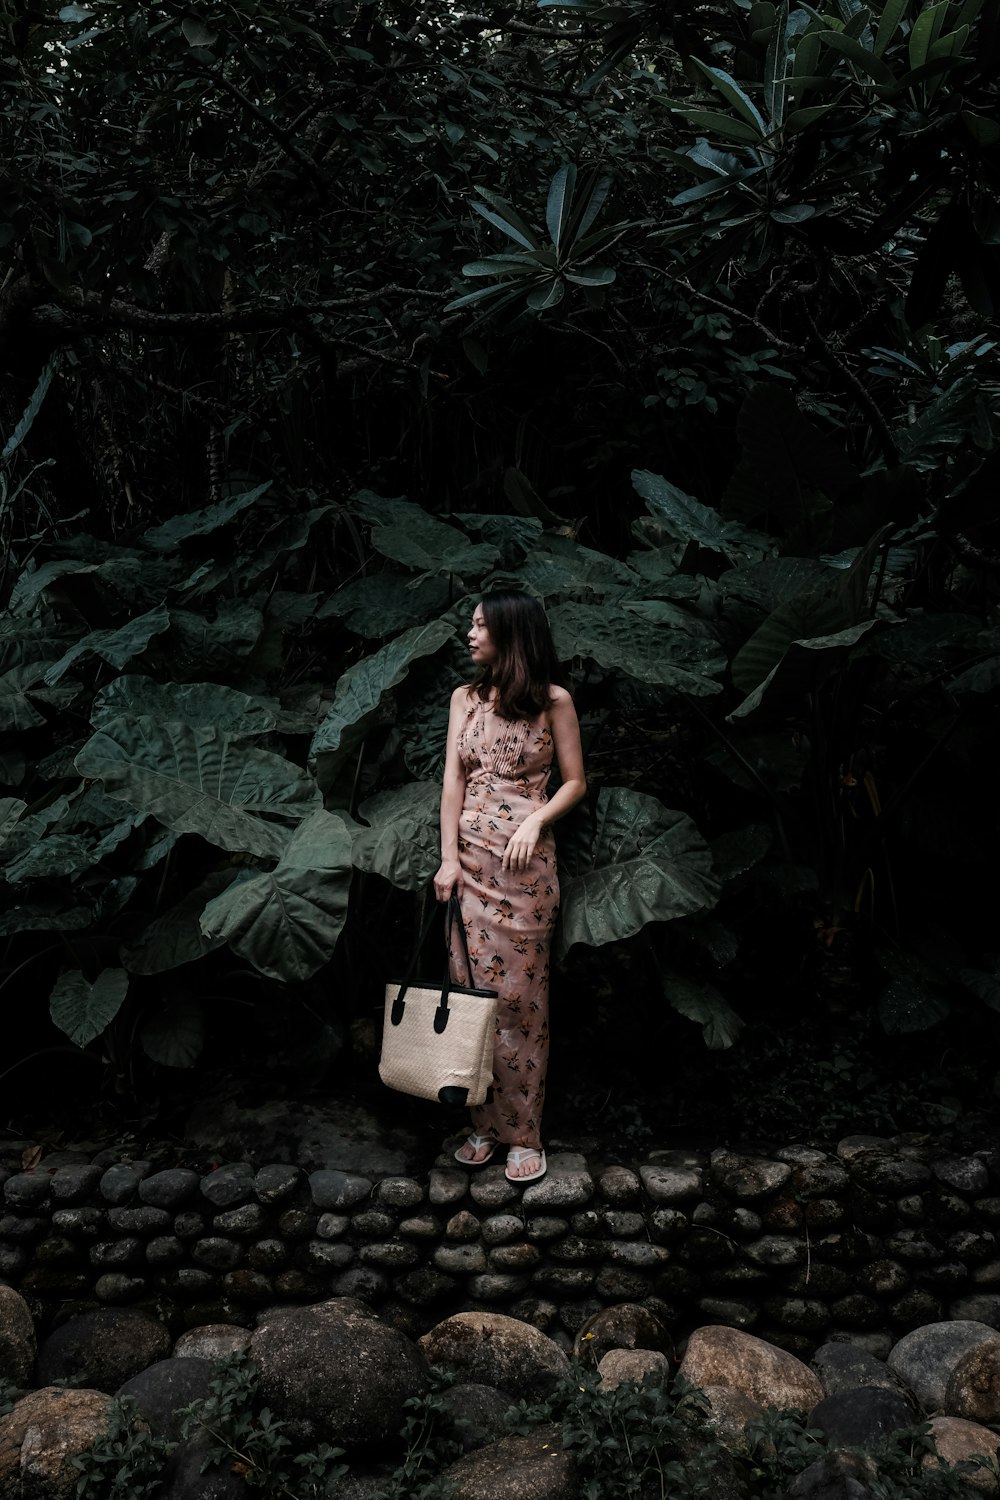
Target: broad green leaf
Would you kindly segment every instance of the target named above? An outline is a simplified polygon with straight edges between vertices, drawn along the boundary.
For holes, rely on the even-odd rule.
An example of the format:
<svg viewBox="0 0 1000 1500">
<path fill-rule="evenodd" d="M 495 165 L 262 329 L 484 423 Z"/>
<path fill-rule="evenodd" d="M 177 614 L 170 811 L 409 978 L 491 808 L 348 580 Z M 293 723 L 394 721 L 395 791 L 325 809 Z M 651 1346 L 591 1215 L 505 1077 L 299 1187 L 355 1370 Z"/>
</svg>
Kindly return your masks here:
<svg viewBox="0 0 1000 1500">
<path fill-rule="evenodd" d="M 743 1021 L 714 986 L 706 983 L 699 983 L 667 970 L 663 975 L 664 994 L 671 1005 L 678 1013 L 702 1026 L 705 1045 L 711 1050 L 725 1049 L 733 1045 L 743 1028 Z"/>
<path fill-rule="evenodd" d="M 306 818 L 290 839 L 275 870 L 239 881 L 209 903 L 201 917 L 201 929 L 212 941 L 221 938 L 262 973 L 279 980 L 299 982 L 310 978 L 332 955 L 345 920 L 351 880 L 351 833 L 344 819 L 333 813 L 318 810 Z"/>
<path fill-rule="evenodd" d="M 508 276 L 536 275 L 540 266 L 537 257 L 533 254 L 522 258 L 494 256 L 485 259 L 466 262 L 462 267 L 462 274 L 470 278 Z"/>
<path fill-rule="evenodd" d="M 612 268 L 604 267 L 590 267 L 577 271 L 567 270 L 564 274 L 566 280 L 574 284 L 585 286 L 603 286 L 612 284 L 616 279 L 617 272 Z"/>
<path fill-rule="evenodd" d="M 855 38 L 838 31 L 823 31 L 818 34 L 819 40 L 833 51 L 844 57 L 869 77 L 881 84 L 890 84 L 895 81 L 893 73 L 887 64 Z"/>
<path fill-rule="evenodd" d="M 727 717 L 732 721 L 746 718 L 762 709 L 772 713 L 783 713 L 800 702 L 804 694 L 812 689 L 842 663 L 853 648 L 882 621 L 868 620 L 831 634 L 808 640 L 796 640 L 791 643 L 778 663 L 768 675 Z"/>
<path fill-rule="evenodd" d="M 210 682 L 180 684 L 173 682 L 161 683 L 142 675 L 122 675 L 102 689 L 95 698 L 91 712 L 91 723 L 100 729 L 108 720 L 122 715 L 141 716 L 161 721 L 176 720 L 190 726 L 214 726 L 236 734 L 257 735 L 275 730 L 280 710 L 233 688 Z"/>
<path fill-rule="evenodd" d="M 248 602 L 241 600 L 219 602 L 213 621 L 193 611 L 170 608 L 171 634 L 169 644 L 172 654 L 175 675 L 203 677 L 209 669 L 223 669 L 241 663 L 253 650 L 261 634 L 263 623 L 261 612 Z"/>
<path fill-rule="evenodd" d="M 498 548 L 501 555 L 499 566 L 519 566 L 537 546 L 542 533 L 542 520 L 538 518 L 538 512 L 529 510 L 518 515 L 496 514 L 457 513 L 455 517 L 466 529 L 479 533 L 487 543 Z M 508 469 L 507 474 L 516 476 L 518 471 Z M 505 474 L 505 493 L 509 493 Z"/>
<path fill-rule="evenodd" d="M 228 524 L 263 496 L 271 486 L 271 481 L 267 481 L 251 490 L 230 496 L 218 503 L 193 512 L 179 515 L 146 532 L 144 539 L 147 544 L 159 550 L 172 550 L 181 542 L 195 536 L 207 535 Z"/>
<path fill-rule="evenodd" d="M 782 556 L 728 570 L 719 576 L 718 585 L 731 609 L 739 601 L 746 601 L 755 612 L 774 610 L 786 603 L 833 581 L 830 568 L 814 558 Z"/>
<path fill-rule="evenodd" d="M 11 593 L 9 607 L 13 614 L 26 613 L 36 601 L 40 594 L 64 577 L 82 573 L 95 573 L 100 565 L 95 563 L 64 558 L 47 562 L 20 575 Z"/>
<path fill-rule="evenodd" d="M 910 8 L 910 0 L 884 0 L 877 28 L 873 49 L 876 56 L 882 57 Z"/>
<path fill-rule="evenodd" d="M 688 106 L 668 103 L 666 107 L 674 114 L 683 118 L 694 130 L 710 132 L 741 144 L 759 145 L 761 140 L 761 132 L 755 125 L 749 124 L 739 117 L 713 110 L 692 108 Z"/>
<path fill-rule="evenodd" d="M 48 663 L 44 660 L 17 664 L 5 671 L 0 670 L 0 730 L 25 730 L 44 724 L 45 719 L 28 697 L 28 692 L 43 679 Z"/>
<path fill-rule="evenodd" d="M 78 754 L 74 765 L 82 776 L 101 780 L 108 794 L 152 816 L 178 833 L 195 833 L 222 849 L 278 858 L 289 836 L 283 824 L 301 819 L 320 803 L 319 790 L 303 770 L 276 754 L 248 746 L 243 738 L 212 726 L 191 727 L 177 722 L 158 722 L 149 718 L 120 716 L 97 731 Z M 265 814 L 280 822 L 265 822 Z"/>
<path fill-rule="evenodd" d="M 970 968 L 959 969 L 958 976 L 962 983 L 987 1005 L 991 1010 L 1000 1012 L 1000 969 L 996 968 L 992 971 Z"/>
<path fill-rule="evenodd" d="M 721 69 L 709 66 L 692 56 L 691 61 L 717 91 L 745 122 L 756 130 L 758 138 L 765 136 L 767 128 L 759 110 L 731 76 Z"/>
<path fill-rule="evenodd" d="M 56 833 L 32 843 L 3 869 L 4 878 L 12 884 L 19 884 L 29 879 L 56 879 L 68 882 L 95 863 L 95 856 L 88 841 L 82 835 L 73 833 Z"/>
<path fill-rule="evenodd" d="M 534 232 L 508 201 L 482 186 L 477 186 L 475 190 L 485 201 L 486 205 L 474 202 L 470 204 L 473 210 L 502 230 L 507 236 L 529 250 L 539 249 L 539 244 Z"/>
<path fill-rule="evenodd" d="M 793 642 L 832 635 L 852 624 L 843 599 L 835 586 L 817 587 L 805 588 L 775 608 L 756 629 L 732 660 L 731 673 L 734 684 L 741 692 L 748 693 L 764 680 L 780 661 Z M 801 576 L 796 568 L 794 576 Z"/>
<path fill-rule="evenodd" d="M 52 355 L 43 367 L 29 402 L 22 415 L 5 441 L 0 456 L 0 464 L 6 463 L 13 455 L 24 440 L 31 428 L 48 391 L 59 364 L 60 356 Z"/>
<path fill-rule="evenodd" d="M 749 871 L 761 861 L 772 846 L 774 837 L 771 828 L 758 824 L 752 824 L 718 836 L 710 843 L 715 872 L 723 884 Z"/>
<path fill-rule="evenodd" d="M 562 279 L 558 277 L 550 282 L 545 283 L 533 289 L 526 298 L 527 305 L 534 311 L 544 311 L 561 303 L 565 294 L 565 285 Z"/>
<path fill-rule="evenodd" d="M 603 787 L 597 797 L 592 845 L 581 858 L 568 859 L 560 854 L 561 920 L 558 940 L 560 956 L 577 942 L 597 946 L 631 937 L 650 921 L 666 921 L 714 906 L 719 894 L 709 849 L 688 815 L 666 807 L 654 797 L 627 788 Z"/>
<path fill-rule="evenodd" d="M 915 978 L 898 977 L 890 980 L 877 1001 L 877 1013 L 884 1031 L 890 1035 L 904 1035 L 929 1029 L 947 1018 L 951 1008 L 946 999 Z"/>
<path fill-rule="evenodd" d="M 46 671 L 44 678 L 45 684 L 54 685 L 76 661 L 88 654 L 95 654 L 121 671 L 130 661 L 144 652 L 155 637 L 162 634 L 171 626 L 171 616 L 165 607 L 159 606 L 116 629 L 108 629 L 91 632 L 73 645 L 57 662 Z"/>
<path fill-rule="evenodd" d="M 314 736 L 310 747 L 309 762 L 324 789 L 331 785 L 346 749 L 357 740 L 347 738 L 348 732 L 365 723 L 381 703 L 385 694 L 403 681 L 414 661 L 434 653 L 455 634 L 454 627 L 441 619 L 407 630 L 376 652 L 352 666 L 338 680 L 333 706 Z"/>
<path fill-rule="evenodd" d="M 211 31 L 203 21 L 192 16 L 186 16 L 181 23 L 181 28 L 188 45 L 193 48 L 211 48 L 218 39 L 218 33 Z"/>
<path fill-rule="evenodd" d="M 139 1032 L 140 1043 L 145 1054 L 159 1064 L 173 1068 L 190 1068 L 194 1066 L 204 1047 L 206 1032 L 204 1009 L 195 999 L 181 998 L 170 1002 L 159 1012 L 146 1021 Z"/>
<path fill-rule="evenodd" d="M 549 610 L 549 620 L 560 661 L 581 657 L 592 659 L 608 671 L 623 672 L 638 681 L 659 684 L 697 696 L 716 694 L 722 687 L 713 677 L 725 669 L 726 657 L 718 642 L 709 637 L 700 637 L 668 627 L 637 623 L 635 616 L 607 602 L 603 607 L 565 602 Z"/>
<path fill-rule="evenodd" d="M 0 844 L 3 844 L 27 808 L 27 803 L 17 798 L 3 797 L 0 801 Z"/>
<path fill-rule="evenodd" d="M 601 596 L 621 594 L 635 585 L 636 578 L 624 564 L 600 552 L 572 543 L 564 549 L 553 546 L 555 538 L 545 537 L 513 575 L 516 582 L 545 600 L 560 594 L 584 592 Z"/>
<path fill-rule="evenodd" d="M 93 983 L 88 982 L 81 970 L 68 971 L 59 977 L 50 995 L 50 1013 L 54 1024 L 81 1048 L 102 1034 L 116 1017 L 127 994 L 129 978 L 125 970 L 107 968 L 102 971 Z"/>
<path fill-rule="evenodd" d="M 18 936 L 30 932 L 65 932 L 80 931 L 93 927 L 95 914 L 91 907 L 83 905 L 68 907 L 58 904 L 50 904 L 39 901 L 12 903 L 8 900 L 6 908 L 0 910 L 0 936 Z"/>
<path fill-rule="evenodd" d="M 940 35 L 949 7 L 949 0 L 939 0 L 939 3 L 925 6 L 916 17 L 911 28 L 908 44 L 908 56 L 911 69 L 918 69 L 928 61 L 931 48 Z"/>
<path fill-rule="evenodd" d="M 562 251 L 564 238 L 571 217 L 577 172 L 574 163 L 564 163 L 557 171 L 551 180 L 547 198 L 546 213 L 546 223 L 552 243 L 558 255 Z"/>
<path fill-rule="evenodd" d="M 637 470 L 632 472 L 632 483 L 637 492 L 645 501 L 650 512 L 680 541 L 692 541 L 710 550 L 721 552 L 730 557 L 743 557 L 771 550 L 771 540 L 763 534 L 749 530 L 738 523 L 725 521 L 714 511 L 704 506 L 662 477 L 649 471 Z"/>
<path fill-rule="evenodd" d="M 120 958 L 126 969 L 135 974 L 146 975 L 160 973 L 197 960 L 222 945 L 225 939 L 210 940 L 201 930 L 200 917 L 207 904 L 231 885 L 239 873 L 233 869 L 212 871 L 175 905 L 150 922 L 132 942 L 121 949 Z"/>
<path fill-rule="evenodd" d="M 398 573 L 381 572 L 357 579 L 337 589 L 319 610 L 317 618 L 341 617 L 350 630 L 368 639 L 388 637 L 426 621 L 430 617 L 439 615 L 449 603 L 449 581 L 444 578 L 425 578 L 418 581 Z"/>
<path fill-rule="evenodd" d="M 424 890 L 440 864 L 439 812 L 441 792 L 440 783 L 420 781 L 380 793 L 364 801 L 359 808 L 359 816 L 370 826 L 354 832 L 352 854 L 353 865 L 365 872 L 380 875 L 402 889 L 417 891 Z"/>
<path fill-rule="evenodd" d="M 425 514 L 419 526 L 413 524 L 380 526 L 372 532 L 372 544 L 382 555 L 422 573 L 433 575 L 442 574 L 468 576 L 473 579 L 480 577 L 494 565 L 498 556 L 497 550 L 484 544 L 473 543 L 458 529 Z"/>
<path fill-rule="evenodd" d="M 1000 654 L 976 663 L 959 673 L 949 684 L 949 691 L 956 694 L 971 692 L 978 693 L 989 693 L 1000 687 Z"/>
</svg>

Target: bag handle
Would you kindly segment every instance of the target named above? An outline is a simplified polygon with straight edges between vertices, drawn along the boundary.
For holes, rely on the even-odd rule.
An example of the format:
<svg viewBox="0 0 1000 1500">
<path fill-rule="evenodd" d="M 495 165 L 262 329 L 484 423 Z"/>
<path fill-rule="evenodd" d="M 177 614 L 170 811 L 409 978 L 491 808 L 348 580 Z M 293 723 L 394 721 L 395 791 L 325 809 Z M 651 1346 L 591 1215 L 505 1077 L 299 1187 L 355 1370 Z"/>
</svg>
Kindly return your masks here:
<svg viewBox="0 0 1000 1500">
<path fill-rule="evenodd" d="M 469 987 L 472 988 L 472 967 L 460 904 L 457 896 L 453 889 L 446 907 L 445 940 L 447 946 L 452 926 L 458 926 L 461 950 L 465 960 Z M 438 914 L 433 908 L 423 927 L 403 980 L 393 1004 L 394 1017 L 397 1010 L 401 1016 L 406 991 L 409 987 L 422 949 Z M 435 1014 L 435 1032 L 442 1033 L 447 1023 L 449 994 L 451 986 L 450 963 L 446 956 L 441 992 L 441 999 Z"/>
</svg>

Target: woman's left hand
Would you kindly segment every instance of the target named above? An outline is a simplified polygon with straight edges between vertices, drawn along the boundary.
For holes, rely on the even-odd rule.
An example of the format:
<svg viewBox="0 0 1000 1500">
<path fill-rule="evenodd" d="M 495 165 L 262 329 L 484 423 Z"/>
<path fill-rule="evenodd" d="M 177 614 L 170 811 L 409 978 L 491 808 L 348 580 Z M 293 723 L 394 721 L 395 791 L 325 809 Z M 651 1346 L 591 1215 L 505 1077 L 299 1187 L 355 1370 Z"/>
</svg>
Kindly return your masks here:
<svg viewBox="0 0 1000 1500">
<path fill-rule="evenodd" d="M 541 819 L 534 814 L 524 819 L 509 840 L 502 858 L 502 868 L 518 871 L 522 871 L 527 869 L 534 854 L 543 826 Z"/>
</svg>

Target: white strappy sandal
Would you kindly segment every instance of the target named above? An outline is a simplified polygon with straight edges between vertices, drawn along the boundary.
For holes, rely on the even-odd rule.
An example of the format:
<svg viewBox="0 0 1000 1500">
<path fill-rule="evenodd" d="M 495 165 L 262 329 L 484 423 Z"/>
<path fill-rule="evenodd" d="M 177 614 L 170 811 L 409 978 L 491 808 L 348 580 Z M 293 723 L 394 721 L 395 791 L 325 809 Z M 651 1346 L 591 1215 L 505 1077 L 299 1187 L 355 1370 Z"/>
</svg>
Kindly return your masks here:
<svg viewBox="0 0 1000 1500">
<path fill-rule="evenodd" d="M 525 1175 L 512 1175 L 505 1165 L 505 1177 L 513 1183 L 526 1186 L 541 1179 L 546 1174 L 547 1166 L 545 1152 L 538 1148 L 512 1148 L 508 1150 L 507 1165 L 518 1167 L 530 1157 L 535 1156 L 540 1159 L 540 1167 L 538 1171 Z"/>
<path fill-rule="evenodd" d="M 486 1146 L 490 1148 L 485 1156 L 477 1160 L 472 1160 L 459 1154 L 463 1147 L 459 1148 L 454 1154 L 454 1158 L 462 1166 L 474 1168 L 486 1165 L 494 1154 L 498 1143 L 491 1137 L 474 1134 L 469 1136 L 463 1144 L 464 1147 L 471 1147 L 475 1153 Z"/>
</svg>

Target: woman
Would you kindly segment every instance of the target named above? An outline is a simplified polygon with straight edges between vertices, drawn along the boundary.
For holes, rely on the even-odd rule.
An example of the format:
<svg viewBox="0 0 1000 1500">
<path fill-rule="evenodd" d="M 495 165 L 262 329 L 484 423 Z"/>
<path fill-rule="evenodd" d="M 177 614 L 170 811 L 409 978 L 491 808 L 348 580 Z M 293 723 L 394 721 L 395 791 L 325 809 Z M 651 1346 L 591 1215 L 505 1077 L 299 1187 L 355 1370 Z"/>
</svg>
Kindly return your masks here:
<svg viewBox="0 0 1000 1500">
<path fill-rule="evenodd" d="M 559 895 L 552 824 L 568 812 L 586 793 L 578 720 L 570 694 L 555 682 L 559 668 L 545 613 L 537 600 L 523 592 L 497 591 L 486 594 L 474 612 L 468 637 L 470 657 L 479 670 L 475 681 L 452 694 L 440 815 L 442 862 L 433 882 L 437 899 L 443 902 L 455 891 L 459 896 L 475 977 L 470 983 L 499 990 L 492 1101 L 472 1110 L 473 1133 L 455 1154 L 458 1162 L 473 1166 L 487 1162 L 500 1142 L 508 1146 L 506 1176 L 513 1181 L 538 1180 L 547 1169 L 540 1134 L 548 1046 L 548 960 Z M 549 801 L 545 792 L 554 755 L 562 783 Z"/>
</svg>

